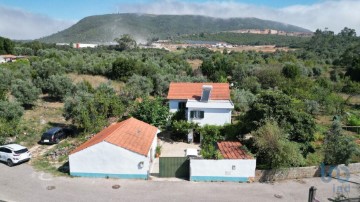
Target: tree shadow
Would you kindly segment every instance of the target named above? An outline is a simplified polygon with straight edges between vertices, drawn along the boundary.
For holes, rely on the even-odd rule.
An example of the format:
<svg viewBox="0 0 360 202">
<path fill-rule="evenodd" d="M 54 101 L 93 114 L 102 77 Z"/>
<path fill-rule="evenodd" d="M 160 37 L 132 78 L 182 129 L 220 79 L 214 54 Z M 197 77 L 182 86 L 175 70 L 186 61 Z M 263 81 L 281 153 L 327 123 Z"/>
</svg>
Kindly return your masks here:
<svg viewBox="0 0 360 202">
<path fill-rule="evenodd" d="M 160 131 L 162 132 L 158 133 L 158 138 L 163 141 L 171 144 L 175 142 L 174 141 L 172 138 L 172 132 L 170 131 L 164 130 L 166 131 Z"/>
<path fill-rule="evenodd" d="M 42 100 L 46 102 L 54 103 L 55 102 L 60 102 L 62 101 L 58 98 L 50 96 L 47 95 L 47 96 L 42 97 Z"/>
<path fill-rule="evenodd" d="M 69 162 L 68 161 L 66 162 L 57 169 L 58 171 L 64 174 L 70 175 L 70 171 Z"/>
</svg>

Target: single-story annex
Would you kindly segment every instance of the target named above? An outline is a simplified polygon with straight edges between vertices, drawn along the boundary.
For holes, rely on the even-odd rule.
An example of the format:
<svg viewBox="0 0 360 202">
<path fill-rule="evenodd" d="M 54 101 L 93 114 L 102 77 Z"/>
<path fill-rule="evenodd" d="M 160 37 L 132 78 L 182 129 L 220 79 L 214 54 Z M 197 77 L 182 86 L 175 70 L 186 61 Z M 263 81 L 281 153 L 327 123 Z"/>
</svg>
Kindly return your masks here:
<svg viewBox="0 0 360 202">
<path fill-rule="evenodd" d="M 246 182 L 251 181 L 255 177 L 256 163 L 256 159 L 254 158 L 241 148 L 242 144 L 238 141 L 224 141 L 216 143 L 219 151 L 224 158 L 219 160 L 205 159 L 190 159 L 190 181 L 221 181 L 242 182 Z"/>
<path fill-rule="evenodd" d="M 91 177 L 100 177 L 138 179 L 148 179 L 150 168 L 155 155 L 155 151 L 157 144 L 157 135 L 160 131 L 155 127 L 134 118 L 126 119 L 128 120 L 113 124 L 106 128 L 84 143 L 71 152 L 69 156 L 70 175 L 74 176 Z"/>
</svg>

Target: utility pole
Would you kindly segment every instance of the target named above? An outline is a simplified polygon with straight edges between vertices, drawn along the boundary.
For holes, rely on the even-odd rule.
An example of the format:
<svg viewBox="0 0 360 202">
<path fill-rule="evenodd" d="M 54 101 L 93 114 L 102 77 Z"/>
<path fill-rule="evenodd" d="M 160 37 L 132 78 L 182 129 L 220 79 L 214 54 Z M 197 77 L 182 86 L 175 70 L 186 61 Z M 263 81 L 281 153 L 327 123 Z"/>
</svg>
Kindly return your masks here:
<svg viewBox="0 0 360 202">
<path fill-rule="evenodd" d="M 317 190 L 314 186 L 311 186 L 310 190 L 309 188 L 309 195 L 308 202 L 318 202 L 315 197 L 316 197 L 316 190 Z"/>
</svg>

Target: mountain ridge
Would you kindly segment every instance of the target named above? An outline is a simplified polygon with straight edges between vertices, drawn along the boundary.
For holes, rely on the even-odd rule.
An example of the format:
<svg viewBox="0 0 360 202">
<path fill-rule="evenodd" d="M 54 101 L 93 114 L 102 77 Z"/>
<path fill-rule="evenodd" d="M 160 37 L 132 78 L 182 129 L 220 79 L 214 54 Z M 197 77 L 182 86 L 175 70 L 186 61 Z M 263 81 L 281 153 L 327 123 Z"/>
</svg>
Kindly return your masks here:
<svg viewBox="0 0 360 202">
<path fill-rule="evenodd" d="M 145 41 L 150 38 L 155 38 L 166 39 L 186 34 L 211 33 L 241 29 L 274 29 L 289 32 L 312 32 L 309 30 L 296 26 L 274 21 L 260 19 L 251 17 L 245 18 L 219 18 L 197 15 L 162 15 L 135 13 L 123 13 L 121 14 L 110 14 L 89 16 L 82 19 L 71 27 L 57 33 L 39 39 L 40 41 L 52 43 L 61 42 L 95 42 L 100 43 L 111 42 L 116 38 L 124 34 L 131 34 L 139 41 Z"/>
</svg>

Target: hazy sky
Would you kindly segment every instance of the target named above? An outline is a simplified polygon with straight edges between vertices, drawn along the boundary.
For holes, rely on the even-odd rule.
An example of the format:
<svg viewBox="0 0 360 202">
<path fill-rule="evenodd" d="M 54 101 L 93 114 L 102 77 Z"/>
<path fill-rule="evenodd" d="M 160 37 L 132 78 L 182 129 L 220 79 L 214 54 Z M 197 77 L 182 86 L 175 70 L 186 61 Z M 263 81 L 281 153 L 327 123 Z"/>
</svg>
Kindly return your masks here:
<svg viewBox="0 0 360 202">
<path fill-rule="evenodd" d="M 303 27 L 314 31 L 318 28 L 323 29 L 326 27 L 333 31 L 337 32 L 346 26 L 355 29 L 360 33 L 360 0 L 229 0 L 131 0 L 36 0 L 32 1 L 16 0 L 0 0 L 0 36 L 4 36 L 13 39 L 34 39 L 55 33 L 64 29 L 70 26 L 86 16 L 113 13 L 128 13 L 135 12 L 140 13 L 163 14 L 194 14 L 225 18 L 234 17 L 255 17 L 263 19 L 278 21 Z"/>
</svg>

